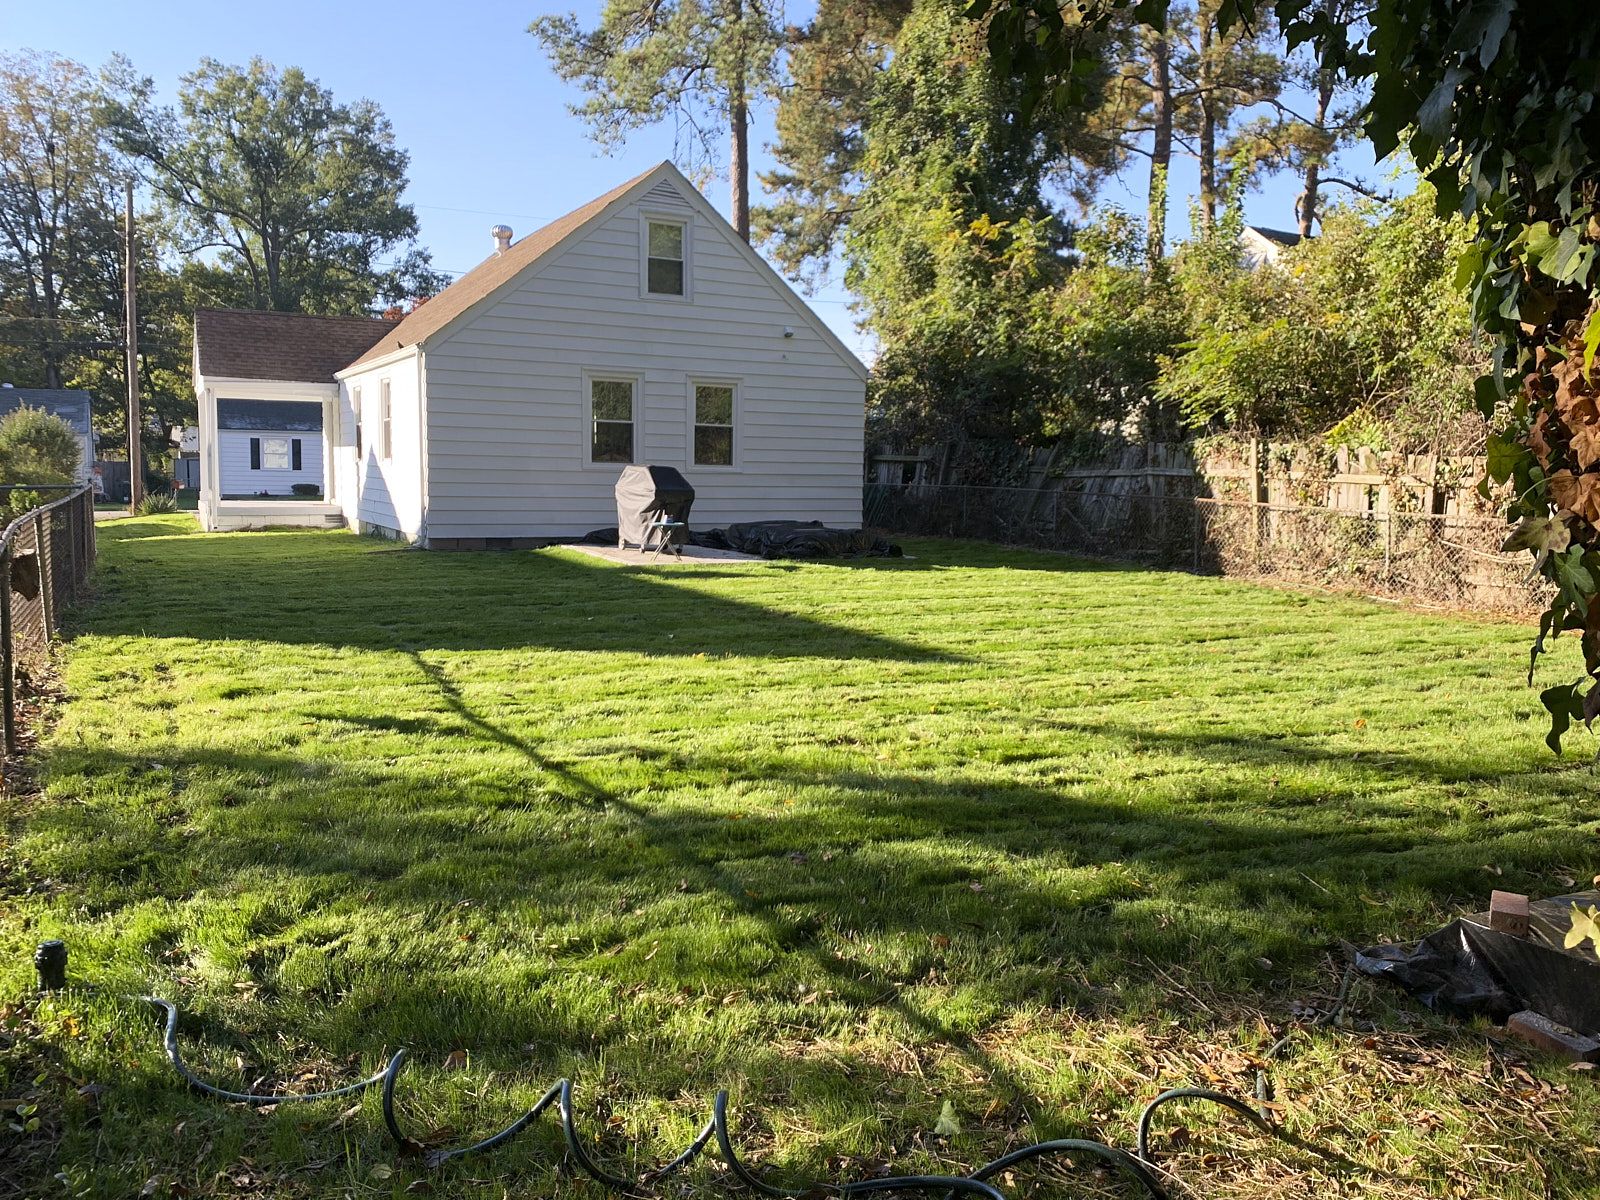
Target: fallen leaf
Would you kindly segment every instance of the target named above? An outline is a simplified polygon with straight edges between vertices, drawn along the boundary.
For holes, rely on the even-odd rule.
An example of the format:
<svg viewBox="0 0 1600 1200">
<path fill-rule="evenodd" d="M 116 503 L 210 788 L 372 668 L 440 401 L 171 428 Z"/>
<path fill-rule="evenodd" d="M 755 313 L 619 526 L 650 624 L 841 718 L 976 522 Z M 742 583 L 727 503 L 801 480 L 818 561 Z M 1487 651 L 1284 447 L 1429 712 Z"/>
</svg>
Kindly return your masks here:
<svg viewBox="0 0 1600 1200">
<path fill-rule="evenodd" d="M 444 1060 L 443 1065 L 444 1070 L 463 1070 L 469 1065 L 469 1056 L 467 1051 L 458 1049 L 450 1052 Z"/>
<path fill-rule="evenodd" d="M 940 1113 L 933 1130 L 935 1136 L 949 1138 L 961 1134 L 961 1127 L 952 1102 L 947 1100 L 943 1103 Z"/>
</svg>

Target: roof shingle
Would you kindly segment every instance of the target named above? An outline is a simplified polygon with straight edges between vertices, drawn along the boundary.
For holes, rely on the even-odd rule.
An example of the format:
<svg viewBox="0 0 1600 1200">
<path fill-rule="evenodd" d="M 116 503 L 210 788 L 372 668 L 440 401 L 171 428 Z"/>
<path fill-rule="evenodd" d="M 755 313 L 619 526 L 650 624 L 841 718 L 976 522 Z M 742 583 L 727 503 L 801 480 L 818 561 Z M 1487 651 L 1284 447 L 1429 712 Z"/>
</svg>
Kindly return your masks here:
<svg viewBox="0 0 1600 1200">
<path fill-rule="evenodd" d="M 335 372 L 348 365 L 385 334 L 397 328 L 397 322 L 377 318 L 312 316 L 274 311 L 198 309 L 193 319 L 198 371 L 206 376 L 331 384 Z"/>
<path fill-rule="evenodd" d="M 517 275 L 573 232 L 660 168 L 656 166 L 512 244 L 504 253 L 496 253 L 444 290 L 417 307 L 398 324 L 391 324 L 376 343 L 342 367 L 358 365 L 423 341 Z"/>
</svg>

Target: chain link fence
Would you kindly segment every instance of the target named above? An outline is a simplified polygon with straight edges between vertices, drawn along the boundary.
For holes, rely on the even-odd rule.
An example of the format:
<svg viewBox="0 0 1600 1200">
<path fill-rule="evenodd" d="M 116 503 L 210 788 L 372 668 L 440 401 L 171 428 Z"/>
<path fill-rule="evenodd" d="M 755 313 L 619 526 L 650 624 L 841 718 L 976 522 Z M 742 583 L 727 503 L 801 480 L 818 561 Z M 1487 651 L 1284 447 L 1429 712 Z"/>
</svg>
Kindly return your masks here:
<svg viewBox="0 0 1600 1200">
<path fill-rule="evenodd" d="M 92 488 L 35 486 L 26 488 L 0 488 L 0 499 L 8 500 L 15 491 L 61 496 L 18 516 L 0 535 L 0 586 L 10 602 L 0 605 L 0 714 L 3 718 L 3 748 L 8 757 L 21 748 L 18 708 L 45 688 L 52 649 L 63 610 L 83 598 L 95 553 L 94 499 Z"/>
<path fill-rule="evenodd" d="M 906 535 L 966 537 L 1209 573 L 1353 591 L 1440 606 L 1511 613 L 1533 613 L 1543 606 L 1546 585 L 1531 573 L 1528 556 L 1499 552 L 1508 531 L 1504 522 L 1484 517 L 1399 511 L 1365 512 L 1134 491 L 868 485 L 864 500 L 864 524 Z"/>
</svg>

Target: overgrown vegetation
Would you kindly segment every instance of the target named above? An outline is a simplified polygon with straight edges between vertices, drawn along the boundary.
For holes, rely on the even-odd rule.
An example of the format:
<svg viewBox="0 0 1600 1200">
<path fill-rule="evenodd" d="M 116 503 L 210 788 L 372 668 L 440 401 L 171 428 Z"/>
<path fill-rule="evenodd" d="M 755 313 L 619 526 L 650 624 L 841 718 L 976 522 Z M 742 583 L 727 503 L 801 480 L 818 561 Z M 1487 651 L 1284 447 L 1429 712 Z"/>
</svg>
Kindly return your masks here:
<svg viewBox="0 0 1600 1200">
<path fill-rule="evenodd" d="M 1255 1055 L 1337 987 L 1342 944 L 1419 934 L 1501 887 L 1549 895 L 1599 871 L 1589 772 L 1553 761 L 1526 733 L 1535 703 L 1518 687 L 1519 628 L 959 543 L 916 542 L 898 563 L 616 568 L 571 551 L 445 556 L 409 554 L 336 532 L 198 536 L 189 517 L 103 525 L 97 604 L 80 614 L 64 663 L 70 701 L 43 742 L 39 799 L 8 797 L 0 861 L 0 1097 L 37 1108 L 33 1133 L 2 1132 L 6 1177 L 26 1195 L 260 1197 L 590 1195 L 562 1176 L 555 1125 L 433 1176 L 387 1144 L 376 1099 L 256 1112 L 190 1096 L 165 1065 L 146 991 L 182 1002 L 184 1052 L 207 1077 L 228 1085 L 306 1089 L 351 1079 L 408 1045 L 402 1119 L 450 1144 L 508 1124 L 561 1072 L 577 1078 L 581 1125 L 603 1158 L 666 1157 L 691 1139 L 712 1089 L 729 1085 L 749 1157 L 798 1179 L 971 1164 L 1033 1137 L 1100 1134 L 1127 1145 L 1139 1104 L 1167 1085 L 1198 1081 L 1249 1096 Z M 1353 990 L 1350 1028 L 1302 1032 L 1278 1074 L 1282 1121 L 1314 1150 L 1273 1143 L 1200 1108 L 1168 1127 L 1174 1177 L 1213 1197 L 1577 1197 L 1600 1187 L 1595 1094 L 1581 1075 L 1523 1058 L 1490 1029 L 1447 1022 L 1364 981 Z M 1007 1194 L 1073 1197 L 1126 1194 L 1088 1168 L 1040 1174 L 1026 1168 Z M 32 946 L 55 935 L 71 945 L 75 989 L 45 1000 L 30 995 Z M 961 1132 L 934 1133 L 947 1101 Z M 687 1185 L 713 1192 L 709 1163 Z"/>
</svg>

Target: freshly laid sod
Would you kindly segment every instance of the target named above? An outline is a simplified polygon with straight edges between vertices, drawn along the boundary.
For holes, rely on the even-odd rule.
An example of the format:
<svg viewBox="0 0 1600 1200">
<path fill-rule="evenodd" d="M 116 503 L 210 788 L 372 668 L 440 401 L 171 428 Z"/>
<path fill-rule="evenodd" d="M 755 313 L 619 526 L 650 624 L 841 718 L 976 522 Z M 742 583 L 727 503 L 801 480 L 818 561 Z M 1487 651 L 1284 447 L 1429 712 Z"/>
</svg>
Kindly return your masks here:
<svg viewBox="0 0 1600 1200">
<path fill-rule="evenodd" d="M 1249 1096 L 1257 1054 L 1338 987 L 1343 945 L 1417 936 L 1505 887 L 1541 895 L 1570 890 L 1598 870 L 1596 785 L 1582 737 L 1564 762 L 1545 751 L 1537 696 L 1522 685 L 1527 629 L 966 543 L 914 542 L 912 560 L 840 565 L 613 566 L 569 551 L 429 556 L 334 532 L 202 536 L 179 515 L 103 525 L 97 600 L 71 623 L 62 705 L 37 762 L 43 794 L 10 800 L 0 863 L 0 1098 L 22 1114 L 0 1130 L 0 1196 L 600 1195 L 562 1167 L 557 1125 L 548 1120 L 497 1152 L 431 1172 L 381 1133 L 377 1098 L 253 1111 L 186 1094 L 162 1058 L 150 991 L 183 1004 L 182 1044 L 195 1068 L 224 1087 L 313 1091 L 371 1073 L 400 1045 L 413 1055 L 398 1092 L 407 1126 L 450 1145 L 507 1125 L 562 1073 L 574 1077 L 586 1135 L 605 1162 L 643 1167 L 686 1144 L 725 1085 L 748 1158 L 789 1181 L 858 1178 L 893 1167 L 951 1173 L 1043 1136 L 1092 1136 L 1130 1146 L 1138 1107 L 1164 1087 L 1197 1083 Z M 1453 1023 L 1360 980 L 1342 1027 L 1300 1031 L 1275 1071 L 1281 1119 L 1300 1144 L 1268 1141 L 1215 1108 L 1167 1109 L 1161 1141 L 1180 1195 L 1570 1197 L 1600 1191 L 1600 1116 L 1592 1076 L 1526 1057 L 1489 1026 Z M 1014 1196 L 1133 1194 L 1085 1164 L 1023 1167 L 1001 1183 Z M 74 988 L 33 997 L 31 948 L 46 936 L 70 943 Z M 727 1178 L 709 1155 L 668 1193 L 720 1195 Z"/>
</svg>

